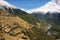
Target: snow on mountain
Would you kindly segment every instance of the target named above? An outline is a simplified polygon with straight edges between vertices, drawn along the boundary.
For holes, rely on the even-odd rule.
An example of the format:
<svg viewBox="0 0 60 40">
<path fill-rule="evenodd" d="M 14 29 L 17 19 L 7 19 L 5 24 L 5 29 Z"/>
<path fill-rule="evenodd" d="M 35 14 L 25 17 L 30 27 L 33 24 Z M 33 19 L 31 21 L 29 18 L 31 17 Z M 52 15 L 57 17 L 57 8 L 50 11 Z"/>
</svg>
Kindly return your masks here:
<svg viewBox="0 0 60 40">
<path fill-rule="evenodd" d="M 47 3 L 43 6 L 38 8 L 33 9 L 26 11 L 29 13 L 40 12 L 46 13 L 49 12 L 60 12 L 60 0 L 53 0 Z"/>
<path fill-rule="evenodd" d="M 10 4 L 6 1 L 2 0 L 0 0 L 0 7 L 4 7 L 11 8 L 16 8 L 16 7 Z"/>
</svg>

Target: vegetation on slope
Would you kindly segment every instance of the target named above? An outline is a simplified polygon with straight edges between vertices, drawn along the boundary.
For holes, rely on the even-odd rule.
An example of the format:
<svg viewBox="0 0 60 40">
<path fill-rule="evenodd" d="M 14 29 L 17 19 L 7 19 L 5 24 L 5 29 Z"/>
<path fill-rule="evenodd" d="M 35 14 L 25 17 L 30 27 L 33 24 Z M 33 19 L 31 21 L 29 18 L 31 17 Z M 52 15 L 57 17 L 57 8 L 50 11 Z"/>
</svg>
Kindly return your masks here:
<svg viewBox="0 0 60 40">
<path fill-rule="evenodd" d="M 19 9 L 14 9 L 9 11 L 11 13 L 9 15 L 11 15 L 11 16 L 7 16 L 3 13 L 4 15 L 1 16 L 2 18 L 5 18 L 3 20 L 0 20 L 0 23 L 2 23 L 2 26 L 3 28 L 1 28 L 2 29 L 2 33 L 0 34 L 1 37 L 3 38 L 4 37 L 4 38 L 7 38 L 8 39 L 8 38 L 12 40 L 15 39 L 16 40 L 18 39 L 18 40 L 22 40 L 20 39 L 22 37 L 22 39 L 25 39 L 25 40 L 30 39 L 30 40 L 55 40 L 55 38 L 54 37 L 51 37 L 44 33 L 42 30 L 40 30 L 40 28 L 37 28 L 38 26 L 36 26 L 37 24 L 36 24 L 37 22 L 43 25 L 42 23 L 44 23 L 45 24 L 44 26 L 48 24 L 46 24 L 44 22 L 40 23 L 40 21 L 34 18 L 35 18 L 28 14 L 29 14 Z M 29 28 L 27 29 L 27 27 L 31 27 L 31 28 Z M 2 37 L 1 34 L 4 36 Z M 15 22 L 17 22 L 16 24 Z M 9 14 L 6 12 L 6 13 Z M 28 25 L 28 26 L 25 25 Z M 32 27 L 33 24 L 33 27 Z M 14 12 L 12 13 L 12 12 Z M 3 26 L 3 25 L 5 25 Z M 18 38 L 16 39 L 16 38 Z M 4 22 L 3 21 L 4 21 Z M 3 22 L 3 23 L 2 22 Z M 42 27 L 42 26 L 41 26 Z M 1 30 L 0 30 L 1 31 Z M 16 31 L 17 30 L 17 31 Z M 23 36 L 23 37 L 22 36 Z"/>
<path fill-rule="evenodd" d="M 35 27 L 31 28 L 33 29 L 22 31 L 25 35 L 29 36 L 30 40 L 55 40 L 55 38 L 53 37 L 51 37 L 46 34 L 40 30 Z"/>
<path fill-rule="evenodd" d="M 11 11 L 11 9 L 7 12 L 10 12 L 11 15 L 18 16 L 24 20 L 32 24 L 36 24 L 36 22 L 40 22 L 40 21 L 33 17 L 29 14 L 26 12 L 22 11 L 19 9 L 12 9 Z"/>
</svg>

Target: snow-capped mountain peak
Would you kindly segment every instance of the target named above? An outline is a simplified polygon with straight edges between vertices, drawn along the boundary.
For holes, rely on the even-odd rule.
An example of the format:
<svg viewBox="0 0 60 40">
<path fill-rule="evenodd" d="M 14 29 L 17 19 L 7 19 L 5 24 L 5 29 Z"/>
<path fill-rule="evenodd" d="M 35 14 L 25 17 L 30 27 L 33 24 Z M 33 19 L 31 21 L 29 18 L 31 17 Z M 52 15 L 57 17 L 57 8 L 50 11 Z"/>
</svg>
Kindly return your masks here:
<svg viewBox="0 0 60 40">
<path fill-rule="evenodd" d="M 26 11 L 29 13 L 40 12 L 46 13 L 49 12 L 60 12 L 60 0 L 53 0 L 47 3 L 43 6 L 41 7 L 30 10 Z"/>
<path fill-rule="evenodd" d="M 2 0 L 0 0 L 0 7 L 4 7 L 11 8 L 16 8 L 16 7 L 10 4 L 6 1 Z"/>
</svg>

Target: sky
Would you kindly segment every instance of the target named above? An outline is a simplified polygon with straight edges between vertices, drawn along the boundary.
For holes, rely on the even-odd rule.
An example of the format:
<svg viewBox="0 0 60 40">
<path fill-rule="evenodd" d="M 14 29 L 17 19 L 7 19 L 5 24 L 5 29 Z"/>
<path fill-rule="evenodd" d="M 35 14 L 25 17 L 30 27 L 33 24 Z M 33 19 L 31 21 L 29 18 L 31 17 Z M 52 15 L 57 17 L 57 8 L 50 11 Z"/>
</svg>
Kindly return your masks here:
<svg viewBox="0 0 60 40">
<path fill-rule="evenodd" d="M 31 9 L 40 7 L 44 5 L 51 0 L 6 0 L 6 1 L 15 6 L 19 8 L 27 9 Z"/>
</svg>

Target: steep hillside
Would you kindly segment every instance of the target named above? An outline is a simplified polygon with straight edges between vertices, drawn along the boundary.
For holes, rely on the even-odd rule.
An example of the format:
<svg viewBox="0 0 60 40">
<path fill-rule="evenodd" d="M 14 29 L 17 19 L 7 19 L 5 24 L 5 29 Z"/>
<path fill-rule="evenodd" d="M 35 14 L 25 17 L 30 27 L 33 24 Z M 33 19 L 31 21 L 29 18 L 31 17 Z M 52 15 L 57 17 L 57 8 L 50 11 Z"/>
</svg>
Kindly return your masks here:
<svg viewBox="0 0 60 40">
<path fill-rule="evenodd" d="M 43 21 L 42 23 L 38 20 L 37 20 L 33 17 L 27 13 L 21 10 L 17 9 L 13 9 L 13 11 L 10 10 L 8 11 L 1 9 L 0 10 L 0 40 L 55 40 L 55 38 L 53 37 L 51 37 L 47 35 L 41 30 L 40 31 L 41 23 L 43 26 Z M 47 25 L 46 23 L 45 25 Z"/>
<path fill-rule="evenodd" d="M 49 28 L 50 30 L 51 25 L 46 22 L 42 21 L 41 21 L 38 19 L 37 19 L 24 11 L 23 11 L 18 8 L 17 8 L 14 6 L 10 4 L 6 1 L 2 0 L 0 0 L 0 40 L 55 40 L 55 37 L 49 36 L 45 33 Z"/>
</svg>

